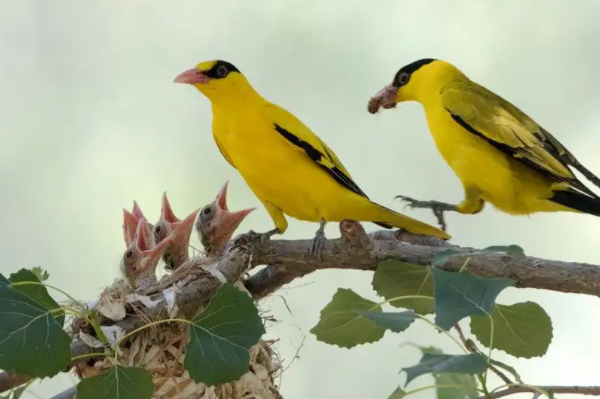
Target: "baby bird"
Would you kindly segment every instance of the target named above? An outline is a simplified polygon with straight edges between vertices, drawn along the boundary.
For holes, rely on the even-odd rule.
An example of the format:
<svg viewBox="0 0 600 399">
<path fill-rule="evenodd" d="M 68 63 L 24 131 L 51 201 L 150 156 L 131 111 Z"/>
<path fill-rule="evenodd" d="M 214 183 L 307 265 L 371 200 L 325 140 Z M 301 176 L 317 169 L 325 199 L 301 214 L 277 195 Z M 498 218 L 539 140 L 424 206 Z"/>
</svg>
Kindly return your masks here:
<svg viewBox="0 0 600 399">
<path fill-rule="evenodd" d="M 199 210 L 195 210 L 182 221 L 175 216 L 165 192 L 163 195 L 161 213 L 159 221 L 154 225 L 153 236 L 158 244 L 168 237 L 172 237 L 171 242 L 165 250 L 163 254 L 163 258 L 166 270 L 175 270 L 189 260 L 189 254 L 188 249 L 194 221 Z M 191 218 L 191 223 L 188 222 Z"/>
<path fill-rule="evenodd" d="M 160 260 L 164 250 L 168 247 L 171 242 L 172 237 L 168 237 L 151 249 L 150 245 L 147 222 L 144 218 L 140 218 L 132 241 L 126 250 L 121 261 L 121 270 L 123 275 L 129 283 L 135 289 L 149 287 L 156 282 L 155 268 Z"/>
<path fill-rule="evenodd" d="M 124 221 L 123 226 L 125 243 L 128 248 L 134 236 L 139 220 L 143 219 L 148 222 L 147 218 L 144 215 L 136 201 L 134 199 L 133 204 L 133 208 L 131 212 L 123 208 Z M 146 233 L 149 238 L 149 242 L 150 248 L 154 247 L 156 244 L 154 237 L 151 233 L 153 228 L 152 224 L 147 223 L 145 228 L 147 229 Z"/>
<path fill-rule="evenodd" d="M 228 182 L 226 182 L 221 189 L 214 201 L 203 208 L 196 222 L 196 230 L 207 255 L 217 257 L 223 253 L 233 234 L 246 216 L 257 208 L 248 208 L 234 212 L 229 211 L 227 205 L 227 192 Z"/>
</svg>

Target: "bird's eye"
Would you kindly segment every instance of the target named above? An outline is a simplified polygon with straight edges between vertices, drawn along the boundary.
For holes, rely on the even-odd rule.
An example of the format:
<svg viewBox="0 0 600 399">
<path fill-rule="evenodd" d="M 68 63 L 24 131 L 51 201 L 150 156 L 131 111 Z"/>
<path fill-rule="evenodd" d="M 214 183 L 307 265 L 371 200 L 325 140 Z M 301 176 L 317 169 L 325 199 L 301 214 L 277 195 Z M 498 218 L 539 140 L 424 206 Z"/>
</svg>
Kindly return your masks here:
<svg viewBox="0 0 600 399">
<path fill-rule="evenodd" d="M 133 256 L 133 252 L 134 251 L 131 250 L 127 251 L 125 255 L 128 259 L 132 257 Z"/>
<path fill-rule="evenodd" d="M 218 65 L 217 72 L 216 70 L 218 76 L 221 77 L 225 77 L 228 73 L 227 67 L 224 65 L 220 65 L 219 67 Z"/>
<path fill-rule="evenodd" d="M 160 233 L 161 229 L 161 227 L 162 226 L 159 225 L 155 226 L 155 231 L 156 233 Z"/>
<path fill-rule="evenodd" d="M 204 208 L 202 212 L 204 216 L 205 215 L 209 215 L 212 211 L 211 207 L 208 207 Z"/>
<path fill-rule="evenodd" d="M 410 78 L 410 75 L 407 73 L 403 72 L 398 76 L 397 83 L 401 86 L 406 85 L 408 82 Z"/>
</svg>

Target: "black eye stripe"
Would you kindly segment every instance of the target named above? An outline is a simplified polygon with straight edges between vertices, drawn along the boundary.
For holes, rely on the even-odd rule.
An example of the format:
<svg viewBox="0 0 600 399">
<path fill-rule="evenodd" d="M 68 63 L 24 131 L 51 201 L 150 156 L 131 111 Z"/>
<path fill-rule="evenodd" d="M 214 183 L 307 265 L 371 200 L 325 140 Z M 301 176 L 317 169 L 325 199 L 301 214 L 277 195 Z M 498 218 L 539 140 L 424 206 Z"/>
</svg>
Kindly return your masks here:
<svg viewBox="0 0 600 399">
<path fill-rule="evenodd" d="M 394 85 L 399 85 L 406 84 L 409 79 L 405 82 L 400 84 L 400 78 L 401 74 L 406 73 L 410 79 L 410 75 L 425 65 L 435 61 L 435 59 L 431 58 L 424 58 L 404 66 L 399 70 L 395 76 L 393 81 Z"/>
<path fill-rule="evenodd" d="M 219 60 L 212 66 L 210 70 L 204 72 L 204 75 L 212 79 L 220 79 L 224 78 L 233 72 L 240 72 L 234 65 L 228 62 Z M 227 72 L 225 75 L 221 75 L 218 73 L 223 71 L 223 66 Z"/>
</svg>

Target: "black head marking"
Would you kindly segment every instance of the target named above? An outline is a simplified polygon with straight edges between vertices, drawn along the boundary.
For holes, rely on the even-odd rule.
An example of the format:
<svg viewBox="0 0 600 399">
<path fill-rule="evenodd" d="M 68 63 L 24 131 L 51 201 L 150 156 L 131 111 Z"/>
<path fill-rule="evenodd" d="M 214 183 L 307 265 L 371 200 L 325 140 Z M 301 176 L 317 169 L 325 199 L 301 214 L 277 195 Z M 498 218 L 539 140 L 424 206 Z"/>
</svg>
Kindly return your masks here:
<svg viewBox="0 0 600 399">
<path fill-rule="evenodd" d="M 396 74 L 393 81 L 393 85 L 398 88 L 403 86 L 407 84 L 412 74 L 413 73 L 418 70 L 423 66 L 431 63 L 437 59 L 430 58 L 424 58 L 419 60 L 418 60 L 411 63 L 402 67 Z"/>
<path fill-rule="evenodd" d="M 212 79 L 222 79 L 226 77 L 233 72 L 241 73 L 234 65 L 226 61 L 218 60 L 213 66 L 210 70 L 202 72 L 204 75 Z"/>
</svg>

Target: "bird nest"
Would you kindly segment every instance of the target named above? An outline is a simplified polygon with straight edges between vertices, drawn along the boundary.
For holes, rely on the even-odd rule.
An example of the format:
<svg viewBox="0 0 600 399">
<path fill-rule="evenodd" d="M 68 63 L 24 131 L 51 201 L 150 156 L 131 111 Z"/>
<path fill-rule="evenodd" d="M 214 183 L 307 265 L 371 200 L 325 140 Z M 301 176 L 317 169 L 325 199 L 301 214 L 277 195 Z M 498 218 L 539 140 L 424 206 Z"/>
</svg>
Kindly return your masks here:
<svg viewBox="0 0 600 399">
<path fill-rule="evenodd" d="M 168 319 L 192 319 L 206 308 L 212 296 L 221 284 L 231 281 L 243 292 L 251 296 L 239 279 L 250 263 L 242 253 L 227 251 L 232 234 L 251 209 L 232 212 L 227 209 L 227 182 L 212 203 L 182 219 L 176 217 L 164 193 L 161 214 L 158 223 L 150 224 L 135 201 L 132 213 L 124 209 L 123 230 L 126 247 L 121 264 L 123 279 L 118 279 L 102 293 L 97 301 L 89 306 L 94 325 L 89 323 L 90 316 L 73 319 L 70 328 L 71 337 L 101 351 L 110 345 L 115 353 L 114 357 L 97 356 L 78 363 L 74 369 L 79 378 L 92 377 L 109 371 L 114 365 L 142 367 L 152 374 L 154 387 L 153 399 L 238 399 L 281 399 L 275 379 L 282 370 L 279 358 L 273 347 L 275 342 L 262 340 L 249 348 L 248 371 L 237 380 L 210 386 L 194 381 L 184 367 L 186 345 L 190 340 L 188 323 Z M 205 250 L 204 255 L 190 259 L 188 251 L 190 237 L 195 226 Z M 157 263 L 162 259 L 169 273 L 158 280 L 156 274 Z M 222 273 L 227 262 L 236 264 L 235 273 Z M 273 321 L 262 312 L 259 319 Z"/>
<path fill-rule="evenodd" d="M 153 324 L 119 345 L 116 355 L 116 362 L 123 366 L 135 366 L 144 368 L 152 374 L 154 386 L 154 399 L 281 399 L 275 380 L 281 373 L 282 368 L 278 354 L 274 348 L 275 340 L 261 340 L 249 350 L 250 360 L 247 373 L 236 381 L 210 386 L 195 382 L 184 368 L 185 346 L 189 339 L 189 331 L 188 324 L 178 323 L 154 323 L 169 318 L 172 309 L 162 309 L 157 312 L 157 302 L 150 297 L 138 294 L 123 280 L 116 280 L 114 284 L 102 293 L 98 301 L 91 306 L 98 315 L 101 324 L 110 343 L 123 336 L 114 323 L 123 319 L 128 315 L 134 314 L 143 319 L 145 324 Z M 74 370 L 79 378 L 87 378 L 107 372 L 114 364 L 114 359 L 99 357 L 90 359 L 75 366 Z M 91 347 L 98 347 L 102 346 L 90 324 L 83 319 L 77 318 L 71 322 L 70 333 L 74 339 L 81 340 Z M 178 284 L 164 291 L 163 295 L 168 296 Z M 264 321 L 273 321 L 263 311 L 261 315 Z M 182 282 L 189 273 L 180 273 Z"/>
</svg>

